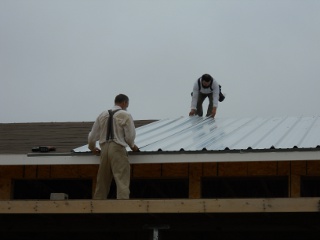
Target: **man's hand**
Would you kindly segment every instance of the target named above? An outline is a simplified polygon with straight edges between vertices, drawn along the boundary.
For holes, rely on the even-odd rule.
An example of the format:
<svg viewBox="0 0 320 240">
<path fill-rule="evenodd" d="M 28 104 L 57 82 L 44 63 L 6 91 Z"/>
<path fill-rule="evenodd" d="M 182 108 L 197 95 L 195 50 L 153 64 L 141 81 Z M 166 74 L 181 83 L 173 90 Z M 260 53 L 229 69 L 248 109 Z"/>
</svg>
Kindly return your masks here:
<svg viewBox="0 0 320 240">
<path fill-rule="evenodd" d="M 189 112 L 189 116 L 194 116 L 196 112 L 196 110 L 195 109 L 191 109 L 190 114 Z"/>
<path fill-rule="evenodd" d="M 99 156 L 101 151 L 99 148 L 95 147 L 95 148 L 90 151 L 94 154 L 94 155 Z"/>
<path fill-rule="evenodd" d="M 135 145 L 132 147 L 131 146 L 131 150 L 134 152 L 140 152 L 139 148 Z"/>
<path fill-rule="evenodd" d="M 217 108 L 215 107 L 214 106 L 211 114 L 211 117 L 214 118 L 216 114 Z"/>
</svg>

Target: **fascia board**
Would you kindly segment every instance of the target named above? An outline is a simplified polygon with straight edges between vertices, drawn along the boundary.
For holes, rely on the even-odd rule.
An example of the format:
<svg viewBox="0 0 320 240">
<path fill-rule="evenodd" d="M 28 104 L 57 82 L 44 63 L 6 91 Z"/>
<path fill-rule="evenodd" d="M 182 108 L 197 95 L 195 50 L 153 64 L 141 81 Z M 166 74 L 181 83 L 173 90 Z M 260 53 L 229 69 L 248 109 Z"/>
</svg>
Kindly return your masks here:
<svg viewBox="0 0 320 240">
<path fill-rule="evenodd" d="M 280 161 L 305 161 L 320 160 L 320 151 L 297 151 L 293 152 L 251 152 L 229 153 L 168 153 L 146 154 L 132 154 L 128 157 L 131 164 L 173 163 L 188 163 L 211 162 L 251 162 Z M 72 154 L 68 155 L 55 154 L 49 155 L 40 155 L 30 156 L 22 154 L 2 154 L 0 157 L 0 165 L 76 165 L 95 164 L 99 164 L 99 157 L 92 155 L 76 155 Z"/>
</svg>

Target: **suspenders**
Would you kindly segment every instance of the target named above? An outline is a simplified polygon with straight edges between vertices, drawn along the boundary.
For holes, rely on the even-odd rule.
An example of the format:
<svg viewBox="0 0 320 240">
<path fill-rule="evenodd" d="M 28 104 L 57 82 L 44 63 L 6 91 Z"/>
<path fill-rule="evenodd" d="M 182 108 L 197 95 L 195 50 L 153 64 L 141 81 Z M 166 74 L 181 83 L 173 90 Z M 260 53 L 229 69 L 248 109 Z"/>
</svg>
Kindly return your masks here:
<svg viewBox="0 0 320 240">
<path fill-rule="evenodd" d="M 107 142 L 109 140 L 113 140 L 114 138 L 113 123 L 113 115 L 118 111 L 122 109 L 118 109 L 114 111 L 110 110 L 108 110 L 109 114 L 109 116 L 107 124 L 107 134 L 106 138 Z"/>
<path fill-rule="evenodd" d="M 219 102 L 222 102 L 225 98 L 224 94 L 221 92 L 221 85 L 219 85 Z M 199 90 L 200 92 L 201 86 L 201 78 L 198 79 L 198 84 Z M 211 92 L 213 90 L 212 86 L 213 80 L 211 82 L 210 88 Z M 194 93 L 191 93 L 191 97 L 193 94 Z"/>
</svg>

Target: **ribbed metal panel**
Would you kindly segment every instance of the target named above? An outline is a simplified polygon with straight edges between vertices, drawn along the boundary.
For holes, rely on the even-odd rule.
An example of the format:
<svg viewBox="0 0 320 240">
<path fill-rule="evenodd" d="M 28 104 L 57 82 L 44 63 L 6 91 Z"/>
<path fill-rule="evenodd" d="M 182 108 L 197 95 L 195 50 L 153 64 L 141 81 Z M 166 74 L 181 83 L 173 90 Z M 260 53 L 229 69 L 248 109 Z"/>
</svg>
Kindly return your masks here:
<svg viewBox="0 0 320 240">
<path fill-rule="evenodd" d="M 253 118 L 220 118 L 214 119 L 195 116 L 193 117 L 182 117 L 171 119 L 165 119 L 137 128 L 137 134 L 136 143 L 142 152 L 169 151 L 199 151 L 206 150 L 210 151 L 235 150 L 244 150 L 251 149 L 255 150 L 268 149 L 292 149 L 315 148 L 320 146 L 320 116 L 308 117 L 304 116 L 298 117 L 277 117 L 263 118 L 259 117 Z M 86 146 L 79 148 L 73 150 L 76 152 L 88 151 Z"/>
</svg>

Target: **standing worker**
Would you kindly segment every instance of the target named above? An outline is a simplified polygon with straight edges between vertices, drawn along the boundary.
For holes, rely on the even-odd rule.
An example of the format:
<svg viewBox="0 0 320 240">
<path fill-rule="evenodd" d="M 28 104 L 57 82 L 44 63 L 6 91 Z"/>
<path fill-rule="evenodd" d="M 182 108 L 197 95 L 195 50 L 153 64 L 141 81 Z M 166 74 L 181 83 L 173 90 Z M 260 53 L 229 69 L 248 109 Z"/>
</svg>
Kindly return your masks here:
<svg viewBox="0 0 320 240">
<path fill-rule="evenodd" d="M 117 199 L 129 199 L 130 191 L 130 165 L 126 148 L 128 146 L 135 152 L 139 151 L 138 147 L 135 145 L 134 140 L 136 135 L 134 123 L 131 114 L 126 111 L 126 110 L 129 105 L 129 99 L 125 94 L 120 94 L 115 97 L 115 106 L 110 110 L 102 112 L 97 118 L 88 137 L 88 145 L 90 150 L 96 155 L 100 155 L 100 163 L 97 178 L 97 183 L 93 199 L 107 199 L 109 192 L 111 183 L 113 178 L 115 179 L 117 190 Z M 96 147 L 96 143 L 99 139 L 100 149 Z"/>
<path fill-rule="evenodd" d="M 194 83 L 192 95 L 191 110 L 189 114 L 189 116 L 198 115 L 198 116 L 202 116 L 203 114 L 203 110 L 202 105 L 205 100 L 208 96 L 209 102 L 208 108 L 206 116 L 210 116 L 213 118 L 215 117 L 218 105 L 218 101 L 222 101 L 224 100 L 224 96 L 223 95 L 220 91 L 220 86 L 217 82 L 212 76 L 208 74 L 204 74 Z"/>
</svg>

